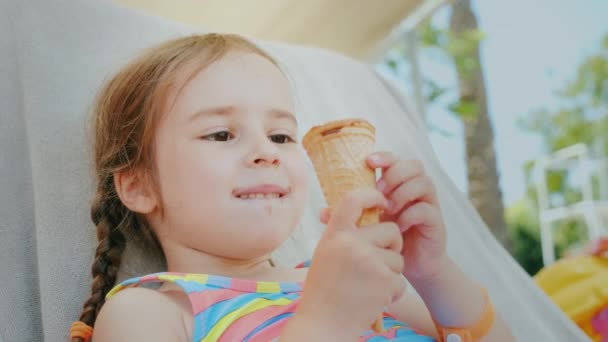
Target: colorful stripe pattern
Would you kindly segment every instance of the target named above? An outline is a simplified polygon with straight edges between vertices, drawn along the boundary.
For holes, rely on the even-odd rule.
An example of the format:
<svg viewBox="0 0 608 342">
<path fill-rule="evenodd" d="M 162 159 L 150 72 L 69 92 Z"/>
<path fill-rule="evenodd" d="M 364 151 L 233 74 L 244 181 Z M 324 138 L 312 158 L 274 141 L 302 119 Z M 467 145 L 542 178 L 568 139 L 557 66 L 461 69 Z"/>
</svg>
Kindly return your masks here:
<svg viewBox="0 0 608 342">
<path fill-rule="evenodd" d="M 193 336 L 192 342 L 218 341 L 222 342 L 245 341 L 271 341 L 277 339 L 288 320 L 295 312 L 302 292 L 303 284 L 298 282 L 268 282 L 230 278 L 211 275 L 162 272 L 130 279 L 123 282 L 116 286 L 108 293 L 106 300 L 110 299 L 114 294 L 126 288 L 138 286 L 145 283 L 171 282 L 180 286 L 188 296 L 191 302 L 194 319 Z M 379 334 L 369 330 L 361 336 L 360 341 L 377 342 L 383 341 L 428 342 L 435 341 L 431 338 L 424 336 L 407 325 L 397 321 L 389 314 L 385 312 L 384 319 L 385 333 Z"/>
</svg>

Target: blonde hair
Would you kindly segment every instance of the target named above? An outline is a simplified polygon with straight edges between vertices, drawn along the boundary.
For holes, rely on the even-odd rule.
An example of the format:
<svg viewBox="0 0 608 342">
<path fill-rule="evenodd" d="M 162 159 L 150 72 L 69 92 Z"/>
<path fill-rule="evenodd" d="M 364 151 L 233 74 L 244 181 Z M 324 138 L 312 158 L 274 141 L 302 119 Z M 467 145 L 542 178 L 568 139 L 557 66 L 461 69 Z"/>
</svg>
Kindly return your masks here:
<svg viewBox="0 0 608 342">
<path fill-rule="evenodd" d="M 91 296 L 85 301 L 80 321 L 92 328 L 109 291 L 114 285 L 127 240 L 124 234 L 133 232 L 146 236 L 159 249 L 159 244 L 154 234 L 141 217 L 125 207 L 118 197 L 114 185 L 114 176 L 117 172 L 143 170 L 147 178 L 154 184 L 154 135 L 159 118 L 164 107 L 168 91 L 172 87 L 182 87 L 203 68 L 233 51 L 240 51 L 260 55 L 278 66 L 275 60 L 254 44 L 239 36 L 226 34 L 204 34 L 185 37 L 168 41 L 147 50 L 136 59 L 127 65 L 105 84 L 98 96 L 93 112 L 93 143 L 94 165 L 97 186 L 91 210 L 91 218 L 96 226 L 98 242 L 92 268 L 92 279 Z M 187 81 L 180 85 L 176 84 L 178 74 L 185 70 L 191 70 L 191 65 L 195 67 Z M 71 342 L 84 342 L 88 338 L 72 335 Z"/>
</svg>

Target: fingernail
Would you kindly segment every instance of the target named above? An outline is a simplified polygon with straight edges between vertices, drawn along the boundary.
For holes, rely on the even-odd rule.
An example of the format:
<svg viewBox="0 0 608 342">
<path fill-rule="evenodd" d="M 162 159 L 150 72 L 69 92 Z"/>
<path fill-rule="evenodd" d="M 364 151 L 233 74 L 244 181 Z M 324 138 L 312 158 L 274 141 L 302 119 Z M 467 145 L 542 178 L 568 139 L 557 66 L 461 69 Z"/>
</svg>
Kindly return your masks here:
<svg viewBox="0 0 608 342">
<path fill-rule="evenodd" d="M 379 164 L 377 163 L 381 163 L 381 158 L 380 156 L 376 154 L 373 154 L 369 156 L 368 159 L 374 163 Z"/>
<path fill-rule="evenodd" d="M 386 188 L 386 182 L 382 179 L 380 179 L 377 183 L 377 187 L 379 191 L 383 192 Z"/>
</svg>

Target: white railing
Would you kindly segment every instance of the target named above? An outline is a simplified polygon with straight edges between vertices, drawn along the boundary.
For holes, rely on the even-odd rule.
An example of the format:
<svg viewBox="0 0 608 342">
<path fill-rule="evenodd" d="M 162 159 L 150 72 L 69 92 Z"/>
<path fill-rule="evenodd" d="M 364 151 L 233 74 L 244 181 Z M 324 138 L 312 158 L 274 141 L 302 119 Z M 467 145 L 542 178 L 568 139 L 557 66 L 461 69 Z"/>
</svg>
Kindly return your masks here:
<svg viewBox="0 0 608 342">
<path fill-rule="evenodd" d="M 553 237 L 554 231 L 553 223 L 560 220 L 582 218 L 585 223 L 589 239 L 594 240 L 608 233 L 606 225 L 608 221 L 608 164 L 605 157 L 593 158 L 587 146 L 583 144 L 576 144 L 539 159 L 535 162 L 536 184 L 538 198 L 541 240 L 543 261 L 546 266 L 555 262 L 554 241 Z M 579 172 L 575 173 L 581 187 L 582 200 L 576 203 L 552 207 L 550 201 L 546 175 L 549 170 L 571 170 L 576 166 L 580 167 Z M 598 196 L 594 196 L 593 174 L 597 176 L 599 185 Z"/>
</svg>

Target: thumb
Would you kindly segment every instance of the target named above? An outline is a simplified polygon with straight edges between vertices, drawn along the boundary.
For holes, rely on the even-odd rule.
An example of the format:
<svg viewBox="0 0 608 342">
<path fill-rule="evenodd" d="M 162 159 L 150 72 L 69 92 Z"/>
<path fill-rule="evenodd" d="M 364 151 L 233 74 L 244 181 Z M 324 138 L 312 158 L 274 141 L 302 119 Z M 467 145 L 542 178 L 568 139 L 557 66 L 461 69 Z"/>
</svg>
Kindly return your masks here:
<svg viewBox="0 0 608 342">
<path fill-rule="evenodd" d="M 363 188 L 352 191 L 346 194 L 332 211 L 328 221 L 328 230 L 336 230 L 351 229 L 356 227 L 356 224 L 364 209 L 375 208 L 387 209 L 388 205 L 388 201 L 381 192 L 374 188 Z"/>
</svg>

